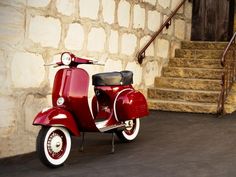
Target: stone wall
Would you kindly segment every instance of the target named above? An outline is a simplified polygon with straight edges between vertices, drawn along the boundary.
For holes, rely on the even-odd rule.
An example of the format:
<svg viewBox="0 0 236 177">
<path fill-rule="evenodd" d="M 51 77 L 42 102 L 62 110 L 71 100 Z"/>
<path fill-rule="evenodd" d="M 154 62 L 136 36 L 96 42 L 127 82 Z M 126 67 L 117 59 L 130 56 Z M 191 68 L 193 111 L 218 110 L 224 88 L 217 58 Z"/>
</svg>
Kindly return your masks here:
<svg viewBox="0 0 236 177">
<path fill-rule="evenodd" d="M 162 35 L 150 46 L 146 53 L 147 57 L 141 67 L 136 61 L 136 54 L 163 22 L 163 21 L 178 4 L 181 0 L 27 0 L 11 0 L 0 2 L 0 62 L 0 106 L 0 158 L 30 152 L 35 150 L 35 141 L 39 127 L 33 127 L 32 122 L 35 115 L 43 108 L 51 105 L 51 98 L 50 96 L 53 79 L 56 69 L 49 67 L 45 67 L 42 65 L 58 60 L 62 51 L 70 51 L 81 57 L 92 58 L 97 59 L 105 64 L 105 66 L 84 66 L 92 73 L 107 71 L 123 70 L 125 69 L 134 71 L 134 86 L 145 93 L 147 87 L 152 86 L 155 77 L 160 75 L 162 67 L 168 63 L 168 58 L 173 56 L 174 49 L 180 47 L 180 40 L 190 40 L 191 16 L 191 4 L 187 2 L 181 9 L 173 21 L 169 29 L 164 31 Z"/>
</svg>

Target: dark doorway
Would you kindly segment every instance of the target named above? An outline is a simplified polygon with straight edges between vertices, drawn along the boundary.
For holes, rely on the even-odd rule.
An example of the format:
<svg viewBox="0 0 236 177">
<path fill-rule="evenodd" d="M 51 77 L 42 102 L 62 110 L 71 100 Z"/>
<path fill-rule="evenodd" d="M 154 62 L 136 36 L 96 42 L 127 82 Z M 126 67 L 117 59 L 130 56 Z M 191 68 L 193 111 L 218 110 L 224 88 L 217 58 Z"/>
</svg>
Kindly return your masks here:
<svg viewBox="0 0 236 177">
<path fill-rule="evenodd" d="M 192 22 L 192 29 L 191 40 L 196 41 L 228 41 L 231 37 L 233 33 L 234 19 L 234 0 L 193 0 Z"/>
</svg>

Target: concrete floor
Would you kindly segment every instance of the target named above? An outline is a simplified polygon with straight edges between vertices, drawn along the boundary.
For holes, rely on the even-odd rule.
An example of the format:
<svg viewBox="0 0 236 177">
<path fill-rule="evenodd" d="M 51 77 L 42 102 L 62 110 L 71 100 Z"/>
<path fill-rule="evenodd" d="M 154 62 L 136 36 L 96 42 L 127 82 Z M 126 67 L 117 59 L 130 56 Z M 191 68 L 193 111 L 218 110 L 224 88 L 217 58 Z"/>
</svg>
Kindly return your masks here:
<svg viewBox="0 0 236 177">
<path fill-rule="evenodd" d="M 0 176 L 3 177 L 44 177 L 122 177 L 126 176 L 133 177 L 209 177 L 236 177 L 236 113 L 225 117 L 225 119 L 221 119 L 217 118 L 213 115 L 180 113 L 160 112 L 152 111 L 149 117 L 142 120 L 140 133 L 136 141 L 128 144 L 123 144 L 116 140 L 116 150 L 115 154 L 110 154 L 110 144 L 111 134 L 95 134 L 91 133 L 86 135 L 85 151 L 82 153 L 78 151 L 78 146 L 80 142 L 80 138 L 73 138 L 73 144 L 72 151 L 69 158 L 63 167 L 56 169 L 49 169 L 42 165 L 38 159 L 35 153 L 6 159 L 0 159 Z"/>
</svg>

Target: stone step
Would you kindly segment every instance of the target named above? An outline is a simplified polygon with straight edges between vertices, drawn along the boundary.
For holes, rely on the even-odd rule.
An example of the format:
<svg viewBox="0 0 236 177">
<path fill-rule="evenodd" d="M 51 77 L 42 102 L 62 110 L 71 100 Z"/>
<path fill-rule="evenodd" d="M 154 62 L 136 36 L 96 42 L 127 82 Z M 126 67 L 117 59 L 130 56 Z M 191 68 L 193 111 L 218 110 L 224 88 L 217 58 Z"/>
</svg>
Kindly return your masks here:
<svg viewBox="0 0 236 177">
<path fill-rule="evenodd" d="M 198 79 L 192 79 L 180 78 L 162 77 L 158 77 L 156 78 L 155 79 L 155 87 L 162 88 L 178 89 L 197 90 L 217 91 L 219 91 L 221 90 L 221 84 L 220 86 L 221 81 L 219 80 Z"/>
<path fill-rule="evenodd" d="M 148 99 L 148 103 L 149 109 L 167 111 L 185 112 L 203 113 L 216 113 L 217 109 L 217 104 L 204 103 L 186 102 L 174 101 L 158 100 Z"/>
<path fill-rule="evenodd" d="M 220 59 L 222 57 L 223 51 L 224 50 L 196 50 L 180 49 L 176 49 L 175 52 L 175 57 L 178 58 L 184 58 L 201 59 Z"/>
<path fill-rule="evenodd" d="M 184 49 L 202 50 L 224 50 L 227 45 L 227 43 L 225 42 L 210 42 L 194 41 L 195 42 L 191 41 L 182 41 L 181 44 L 181 48 Z"/>
<path fill-rule="evenodd" d="M 222 76 L 222 70 L 220 69 L 212 69 L 194 68 L 189 68 L 171 67 L 164 67 L 162 71 L 164 77 L 172 77 L 187 78 L 204 79 L 218 79 L 220 80 Z"/>
<path fill-rule="evenodd" d="M 172 101 L 170 100 L 181 101 L 186 101 L 202 103 L 217 103 L 220 93 L 220 91 L 208 91 L 190 90 L 175 89 L 157 88 L 152 88 L 148 89 L 148 98 L 152 99 L 163 100 L 167 100 Z"/>
<path fill-rule="evenodd" d="M 173 58 L 169 60 L 169 62 L 168 66 L 175 67 L 181 67 L 198 68 L 203 68 L 214 69 L 218 69 L 222 68 L 221 64 L 219 59 L 200 59 L 184 58 Z"/>
</svg>

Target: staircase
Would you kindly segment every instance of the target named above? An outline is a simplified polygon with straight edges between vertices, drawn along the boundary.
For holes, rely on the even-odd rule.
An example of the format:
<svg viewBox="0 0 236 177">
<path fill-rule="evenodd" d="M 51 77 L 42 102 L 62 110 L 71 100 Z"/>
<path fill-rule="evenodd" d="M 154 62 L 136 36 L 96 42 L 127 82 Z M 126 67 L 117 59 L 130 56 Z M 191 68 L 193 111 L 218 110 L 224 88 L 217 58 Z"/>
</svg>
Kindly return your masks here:
<svg viewBox="0 0 236 177">
<path fill-rule="evenodd" d="M 217 102 L 220 94 L 221 88 L 221 82 L 222 68 L 220 64 L 220 59 L 224 49 L 227 43 L 211 42 L 182 42 L 181 49 L 176 49 L 174 58 L 170 59 L 168 66 L 163 68 L 161 77 L 157 77 L 155 80 L 154 88 L 148 88 L 148 100 L 149 108 L 151 109 L 167 111 L 188 112 L 201 113 L 216 113 L 217 109 Z"/>
</svg>

